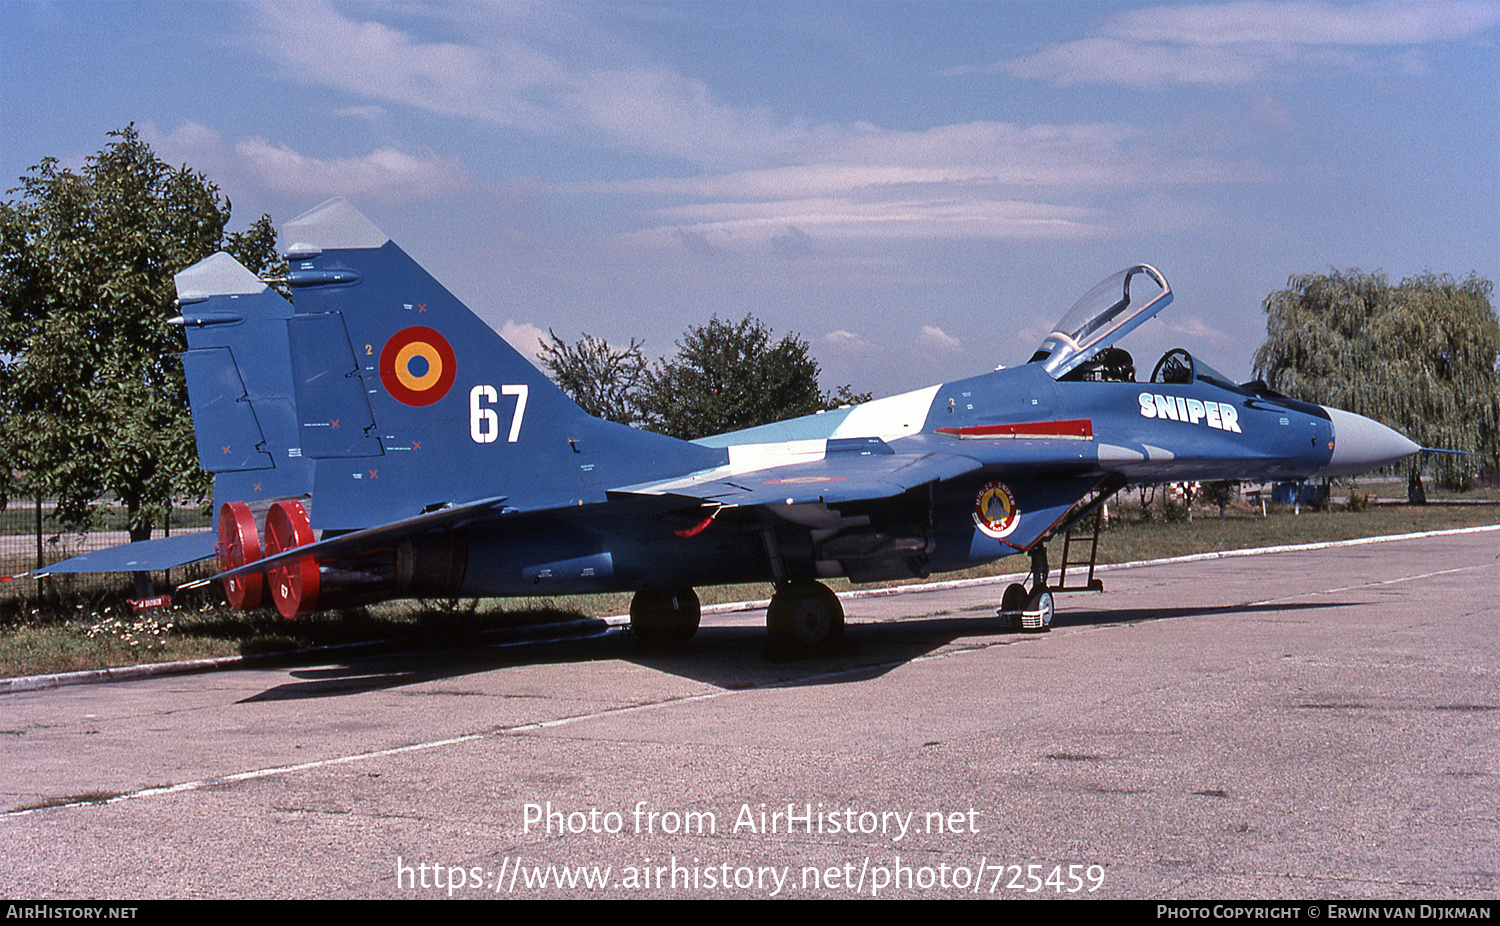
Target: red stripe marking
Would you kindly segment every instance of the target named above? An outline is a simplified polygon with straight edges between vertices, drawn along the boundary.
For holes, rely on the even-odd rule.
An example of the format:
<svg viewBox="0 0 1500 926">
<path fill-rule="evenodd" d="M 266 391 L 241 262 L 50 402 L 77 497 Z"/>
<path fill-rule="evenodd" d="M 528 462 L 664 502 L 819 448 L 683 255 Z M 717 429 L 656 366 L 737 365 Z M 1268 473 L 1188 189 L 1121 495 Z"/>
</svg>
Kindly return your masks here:
<svg viewBox="0 0 1500 926">
<path fill-rule="evenodd" d="M 1093 440 L 1092 419 L 1061 420 L 948 428 L 939 428 L 938 433 L 949 434 L 964 439 L 1005 438 L 1053 438 Z"/>
</svg>

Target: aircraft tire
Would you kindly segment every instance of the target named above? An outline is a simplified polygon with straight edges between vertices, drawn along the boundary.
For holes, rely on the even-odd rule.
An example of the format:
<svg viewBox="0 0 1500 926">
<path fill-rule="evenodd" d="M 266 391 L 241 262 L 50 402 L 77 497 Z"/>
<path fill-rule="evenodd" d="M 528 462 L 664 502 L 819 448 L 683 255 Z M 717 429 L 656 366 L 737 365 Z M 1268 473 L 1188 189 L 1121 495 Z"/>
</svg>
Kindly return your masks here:
<svg viewBox="0 0 1500 926">
<path fill-rule="evenodd" d="M 1054 596 L 1050 589 L 1044 586 L 1034 590 L 1027 602 L 1026 611 L 1040 611 L 1039 615 L 1035 616 L 1027 615 L 1022 618 L 1022 629 L 1027 632 L 1036 633 L 1045 633 L 1049 631 L 1053 620 L 1054 612 Z"/>
<path fill-rule="evenodd" d="M 777 592 L 771 600 L 767 613 L 768 632 L 775 643 L 814 647 L 823 645 L 842 636 L 844 627 L 844 613 L 841 602 L 832 591 L 820 583 L 809 580 L 794 580 Z"/>
<path fill-rule="evenodd" d="M 1002 630 L 1009 631 L 1019 630 L 1021 625 L 1018 613 L 1025 608 L 1027 601 L 1027 593 L 1023 584 L 1013 583 L 1006 588 L 1002 598 L 999 617 Z"/>
<path fill-rule="evenodd" d="M 646 645 L 668 647 L 684 645 L 693 637 L 700 625 L 701 611 L 699 598 L 692 588 L 640 591 L 633 597 L 630 609 L 630 628 L 635 637 Z"/>
</svg>

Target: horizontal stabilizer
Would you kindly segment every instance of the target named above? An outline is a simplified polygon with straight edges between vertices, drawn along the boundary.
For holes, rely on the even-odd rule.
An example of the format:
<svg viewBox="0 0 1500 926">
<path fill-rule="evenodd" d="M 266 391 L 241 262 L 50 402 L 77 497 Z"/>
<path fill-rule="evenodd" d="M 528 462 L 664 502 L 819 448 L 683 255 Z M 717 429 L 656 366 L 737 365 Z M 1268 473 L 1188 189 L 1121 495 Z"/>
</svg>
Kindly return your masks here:
<svg viewBox="0 0 1500 926">
<path fill-rule="evenodd" d="M 24 575 L 28 577 L 61 574 L 153 571 L 164 570 L 211 558 L 215 555 L 216 535 L 213 531 L 202 531 L 124 544 L 110 548 L 82 554 Z"/>
</svg>

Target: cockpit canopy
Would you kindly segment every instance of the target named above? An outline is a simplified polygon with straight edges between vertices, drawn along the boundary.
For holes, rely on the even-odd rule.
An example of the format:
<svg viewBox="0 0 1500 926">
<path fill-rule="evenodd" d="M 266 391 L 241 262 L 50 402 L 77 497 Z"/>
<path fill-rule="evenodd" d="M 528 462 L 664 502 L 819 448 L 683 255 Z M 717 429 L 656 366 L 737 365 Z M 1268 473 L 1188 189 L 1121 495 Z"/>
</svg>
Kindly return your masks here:
<svg viewBox="0 0 1500 926">
<path fill-rule="evenodd" d="M 1031 362 L 1041 362 L 1045 371 L 1055 379 L 1061 379 L 1074 369 L 1097 355 L 1103 356 L 1107 348 L 1169 304 L 1173 294 L 1163 275 L 1150 265 L 1140 264 L 1114 274 L 1095 287 L 1072 307 L 1042 343 Z"/>
</svg>

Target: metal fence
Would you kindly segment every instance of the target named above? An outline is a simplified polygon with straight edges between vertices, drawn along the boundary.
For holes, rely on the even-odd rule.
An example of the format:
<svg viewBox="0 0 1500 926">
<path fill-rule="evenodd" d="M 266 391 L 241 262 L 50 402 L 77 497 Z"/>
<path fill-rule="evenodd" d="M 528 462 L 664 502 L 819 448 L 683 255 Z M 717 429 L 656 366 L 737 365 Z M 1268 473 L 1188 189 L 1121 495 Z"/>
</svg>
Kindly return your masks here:
<svg viewBox="0 0 1500 926">
<path fill-rule="evenodd" d="M 124 509 L 106 507 L 95 529 L 83 534 L 62 529 L 54 519 L 55 504 L 50 500 L 13 500 L 0 513 L 0 576 L 20 575 L 85 552 L 112 547 L 129 541 Z M 83 574 L 76 576 L 29 579 L 0 583 L 0 597 L 29 597 L 37 593 L 39 583 L 59 583 L 71 590 L 94 588 L 112 588 L 129 584 L 129 577 L 118 574 Z M 209 529 L 211 520 L 204 506 L 192 505 L 173 509 L 165 524 L 152 531 L 153 538 Z"/>
</svg>

